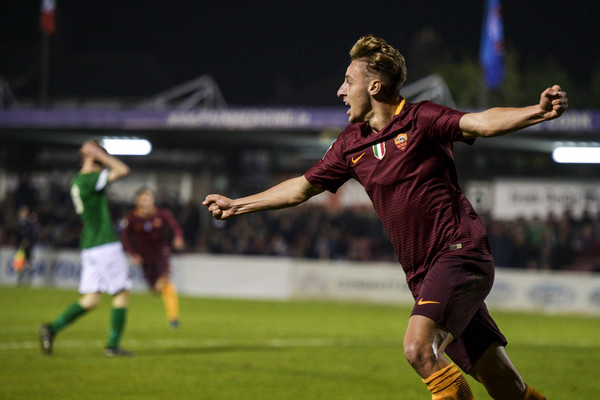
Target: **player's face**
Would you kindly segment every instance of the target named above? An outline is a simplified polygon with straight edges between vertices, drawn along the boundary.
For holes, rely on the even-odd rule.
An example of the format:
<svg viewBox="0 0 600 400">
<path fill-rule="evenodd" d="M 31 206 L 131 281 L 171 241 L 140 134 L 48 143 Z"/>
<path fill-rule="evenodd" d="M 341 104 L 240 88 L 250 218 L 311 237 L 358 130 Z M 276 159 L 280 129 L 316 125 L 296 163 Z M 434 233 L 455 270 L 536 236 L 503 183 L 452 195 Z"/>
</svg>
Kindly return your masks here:
<svg viewBox="0 0 600 400">
<path fill-rule="evenodd" d="M 370 95 L 368 90 L 369 80 L 364 74 L 363 61 L 358 60 L 354 60 L 348 68 L 345 77 L 344 82 L 337 91 L 337 96 L 343 100 L 345 104 L 350 107 L 347 112 L 349 122 L 354 123 L 366 121 L 368 113 L 372 110 L 371 106 Z"/>
<path fill-rule="evenodd" d="M 154 197 L 152 193 L 150 192 L 144 192 L 139 195 L 137 199 L 137 206 L 144 210 L 149 210 L 153 208 L 154 206 Z"/>
</svg>

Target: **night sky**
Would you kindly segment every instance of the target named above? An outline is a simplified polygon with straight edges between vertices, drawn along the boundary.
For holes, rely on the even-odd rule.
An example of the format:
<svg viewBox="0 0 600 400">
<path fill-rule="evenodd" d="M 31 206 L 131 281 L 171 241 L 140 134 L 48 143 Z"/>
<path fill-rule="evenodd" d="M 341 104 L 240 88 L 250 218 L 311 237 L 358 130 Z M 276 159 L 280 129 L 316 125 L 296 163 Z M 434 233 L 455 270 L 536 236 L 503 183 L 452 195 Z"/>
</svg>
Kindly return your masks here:
<svg viewBox="0 0 600 400">
<path fill-rule="evenodd" d="M 368 33 L 383 37 L 407 57 L 410 82 L 424 74 L 414 59 L 419 52 L 418 37 L 427 37 L 426 32 L 436 32 L 442 53 L 455 57 L 477 58 L 484 6 L 484 1 L 350 1 L 275 1 L 105 0 L 101 1 L 57 0 L 57 34 L 51 38 L 50 96 L 110 96 L 147 97 L 207 73 L 216 80 L 227 102 L 232 105 L 299 104 L 340 104 L 334 95 L 348 65 L 348 50 L 361 35 Z M 541 60 L 553 58 L 571 75 L 577 85 L 587 85 L 593 71 L 600 63 L 600 7 L 597 1 L 506 1 L 502 1 L 506 45 L 517 50 L 524 63 L 530 58 Z M 10 84 L 17 97 L 34 97 L 39 89 L 40 33 L 38 29 L 40 0 L 3 0 L 0 5 L 0 73 Z"/>
</svg>

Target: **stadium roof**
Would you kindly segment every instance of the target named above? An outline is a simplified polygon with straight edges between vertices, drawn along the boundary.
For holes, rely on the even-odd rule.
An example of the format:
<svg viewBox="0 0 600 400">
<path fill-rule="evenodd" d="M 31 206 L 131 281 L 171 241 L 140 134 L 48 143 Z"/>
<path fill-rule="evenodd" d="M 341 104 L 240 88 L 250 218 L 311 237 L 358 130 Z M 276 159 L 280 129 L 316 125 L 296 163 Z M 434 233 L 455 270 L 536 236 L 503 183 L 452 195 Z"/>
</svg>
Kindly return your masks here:
<svg viewBox="0 0 600 400">
<path fill-rule="evenodd" d="M 85 139 L 90 133 L 123 136 L 149 136 L 161 143 L 196 135 L 194 140 L 216 142 L 226 141 L 231 138 L 261 142 L 260 135 L 248 135 L 247 132 L 262 132 L 268 139 L 282 142 L 295 140 L 305 136 L 312 137 L 324 131 L 340 132 L 347 124 L 346 107 L 283 107 L 271 108 L 229 107 L 225 108 L 208 108 L 188 110 L 154 110 L 142 109 L 120 110 L 86 109 L 18 109 L 0 110 L 0 136 L 3 140 L 34 141 L 40 144 L 53 143 L 76 144 Z M 600 111 L 583 111 L 569 110 L 559 119 L 528 128 L 525 133 L 518 136 L 528 140 L 579 141 L 593 141 L 600 132 Z M 219 137 L 211 139 L 205 132 L 221 132 Z M 168 140 L 160 137 L 169 136 Z"/>
<path fill-rule="evenodd" d="M 45 150 L 46 158 L 58 157 L 60 151 L 74 155 L 72 151 L 86 140 L 122 137 L 148 139 L 152 144 L 154 153 L 144 159 L 147 164 L 160 159 L 175 166 L 183 158 L 172 154 L 183 151 L 190 153 L 188 159 L 202 160 L 202 153 L 207 156 L 216 151 L 233 153 L 254 150 L 277 152 L 280 157 L 296 158 L 308 165 L 321 158 L 335 138 L 348 124 L 345 106 L 299 107 L 227 107 L 213 80 L 203 76 L 167 91 L 141 103 L 125 106 L 120 103 L 95 103 L 89 99 L 82 103 L 57 103 L 50 107 L 22 106 L 0 110 L 0 139 L 3 145 L 20 147 L 27 146 Z M 600 111 L 586 111 L 568 110 L 561 118 L 531 127 L 518 134 L 477 142 L 477 158 L 466 169 L 478 169 L 483 164 L 497 163 L 499 152 L 514 155 L 542 154 L 548 158 L 541 163 L 552 163 L 548 155 L 554 148 L 567 142 L 600 147 L 597 137 L 600 132 Z M 454 106 L 451 94 L 440 77 L 432 75 L 403 88 L 402 93 L 411 102 L 429 99 L 437 103 Z M 496 165 L 495 170 L 505 171 L 505 167 Z M 540 172 L 546 172 L 548 168 L 540 167 Z M 156 151 L 163 152 L 158 157 Z"/>
</svg>

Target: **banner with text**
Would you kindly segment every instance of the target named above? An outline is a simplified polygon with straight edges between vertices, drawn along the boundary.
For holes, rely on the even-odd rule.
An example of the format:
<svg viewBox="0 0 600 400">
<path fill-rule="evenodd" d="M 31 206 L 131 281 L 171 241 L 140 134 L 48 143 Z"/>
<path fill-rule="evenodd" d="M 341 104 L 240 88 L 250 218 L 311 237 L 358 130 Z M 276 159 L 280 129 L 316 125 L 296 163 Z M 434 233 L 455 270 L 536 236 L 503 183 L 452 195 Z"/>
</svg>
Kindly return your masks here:
<svg viewBox="0 0 600 400">
<path fill-rule="evenodd" d="M 527 217 L 537 216 L 544 218 L 551 212 L 560 215 L 565 210 L 570 210 L 575 217 L 580 216 L 585 209 L 594 214 L 600 212 L 600 181 L 595 182 L 559 181 L 547 181 L 507 180 L 498 180 L 492 185 L 493 191 L 493 201 L 492 212 L 495 219 L 511 219 L 522 216 Z"/>
</svg>

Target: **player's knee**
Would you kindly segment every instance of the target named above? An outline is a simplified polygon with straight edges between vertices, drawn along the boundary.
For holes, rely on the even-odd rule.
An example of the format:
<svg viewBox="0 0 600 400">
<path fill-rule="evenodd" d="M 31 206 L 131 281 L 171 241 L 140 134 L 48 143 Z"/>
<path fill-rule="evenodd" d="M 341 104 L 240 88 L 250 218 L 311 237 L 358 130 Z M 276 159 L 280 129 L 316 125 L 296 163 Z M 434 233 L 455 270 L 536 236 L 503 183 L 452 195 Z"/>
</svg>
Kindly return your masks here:
<svg viewBox="0 0 600 400">
<path fill-rule="evenodd" d="M 90 311 L 98 307 L 101 297 L 99 294 L 95 293 L 90 293 L 92 294 L 86 294 L 81 297 L 78 302 L 85 309 L 89 311 Z"/>
<path fill-rule="evenodd" d="M 418 338 L 416 339 L 405 339 L 404 344 L 404 353 L 405 357 L 410 364 L 416 367 L 421 365 L 429 361 L 434 358 L 434 354 L 431 342 L 425 341 Z"/>
<path fill-rule="evenodd" d="M 125 308 L 129 306 L 129 301 L 130 295 L 128 290 L 123 290 L 113 296 L 112 305 L 113 307 L 118 308 Z"/>
</svg>

